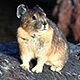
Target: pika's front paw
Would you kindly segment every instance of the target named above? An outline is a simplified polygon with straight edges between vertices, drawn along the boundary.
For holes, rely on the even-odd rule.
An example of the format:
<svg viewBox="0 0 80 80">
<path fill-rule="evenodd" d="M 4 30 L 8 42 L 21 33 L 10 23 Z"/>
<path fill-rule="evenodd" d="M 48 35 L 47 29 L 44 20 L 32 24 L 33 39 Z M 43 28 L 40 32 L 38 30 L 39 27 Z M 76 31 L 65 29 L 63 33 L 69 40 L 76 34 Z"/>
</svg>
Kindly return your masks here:
<svg viewBox="0 0 80 80">
<path fill-rule="evenodd" d="M 29 68 L 29 66 L 25 64 L 21 64 L 20 66 L 24 69 L 30 71 Z"/>
<path fill-rule="evenodd" d="M 58 72 L 63 68 L 61 67 L 53 66 L 52 65 L 50 69 L 53 71 L 57 71 Z"/>
<path fill-rule="evenodd" d="M 37 73 L 41 73 L 43 68 L 39 66 L 35 66 L 32 70 L 32 71 Z"/>
</svg>

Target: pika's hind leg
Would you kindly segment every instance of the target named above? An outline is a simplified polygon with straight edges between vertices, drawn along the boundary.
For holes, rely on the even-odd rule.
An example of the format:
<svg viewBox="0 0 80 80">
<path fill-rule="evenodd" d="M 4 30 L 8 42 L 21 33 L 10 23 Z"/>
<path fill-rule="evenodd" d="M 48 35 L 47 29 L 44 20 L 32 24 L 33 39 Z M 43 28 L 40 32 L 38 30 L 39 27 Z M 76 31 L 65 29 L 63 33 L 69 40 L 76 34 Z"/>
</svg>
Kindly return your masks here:
<svg viewBox="0 0 80 80">
<path fill-rule="evenodd" d="M 59 72 L 61 69 L 62 71 L 62 69 L 66 63 L 68 59 L 68 55 L 66 54 L 62 54 L 64 55 L 58 54 L 56 53 L 55 55 L 51 56 L 50 56 L 49 60 L 51 63 L 51 68 L 49 68 L 53 71 L 55 71 Z"/>
<path fill-rule="evenodd" d="M 63 66 L 64 68 L 65 62 L 66 61 L 61 60 L 57 60 L 53 62 L 50 69 L 53 71 L 55 71 L 60 72 L 58 71 L 62 70 Z"/>
<path fill-rule="evenodd" d="M 55 71 L 59 72 L 63 67 L 59 67 L 59 66 L 52 65 L 50 69 L 53 71 Z"/>
</svg>

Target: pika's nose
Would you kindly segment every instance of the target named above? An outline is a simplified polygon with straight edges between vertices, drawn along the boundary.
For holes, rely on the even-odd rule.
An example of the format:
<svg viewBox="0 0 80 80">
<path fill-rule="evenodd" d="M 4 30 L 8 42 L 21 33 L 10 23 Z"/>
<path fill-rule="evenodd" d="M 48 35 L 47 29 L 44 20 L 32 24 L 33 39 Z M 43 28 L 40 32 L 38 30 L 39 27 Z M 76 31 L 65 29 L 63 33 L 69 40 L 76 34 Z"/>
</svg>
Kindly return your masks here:
<svg viewBox="0 0 80 80">
<path fill-rule="evenodd" d="M 43 25 L 46 25 L 48 23 L 44 22 Z"/>
</svg>

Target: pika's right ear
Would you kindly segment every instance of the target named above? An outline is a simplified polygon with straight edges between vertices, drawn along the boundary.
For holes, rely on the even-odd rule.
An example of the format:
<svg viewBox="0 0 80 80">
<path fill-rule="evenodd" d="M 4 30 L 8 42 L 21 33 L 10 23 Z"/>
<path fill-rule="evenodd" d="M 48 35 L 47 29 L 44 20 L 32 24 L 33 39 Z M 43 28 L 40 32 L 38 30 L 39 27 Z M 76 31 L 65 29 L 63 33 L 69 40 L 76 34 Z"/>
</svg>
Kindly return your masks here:
<svg viewBox="0 0 80 80">
<path fill-rule="evenodd" d="M 17 16 L 18 18 L 22 18 L 22 17 L 25 13 L 26 12 L 29 10 L 28 6 L 23 5 L 25 4 L 20 4 L 17 8 Z"/>
</svg>

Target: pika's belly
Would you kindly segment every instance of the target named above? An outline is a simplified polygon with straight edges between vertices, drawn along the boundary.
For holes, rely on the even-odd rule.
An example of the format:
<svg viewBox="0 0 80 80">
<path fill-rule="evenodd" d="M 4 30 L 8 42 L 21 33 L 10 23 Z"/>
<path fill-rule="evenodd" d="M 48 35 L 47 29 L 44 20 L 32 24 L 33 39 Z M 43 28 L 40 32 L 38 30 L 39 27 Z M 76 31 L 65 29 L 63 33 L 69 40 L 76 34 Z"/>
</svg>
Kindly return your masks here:
<svg viewBox="0 0 80 80">
<path fill-rule="evenodd" d="M 30 39 L 28 43 L 28 46 L 34 55 L 34 57 L 42 56 L 42 54 L 47 53 L 49 49 L 49 43 L 44 42 L 43 40 L 37 39 Z"/>
</svg>

